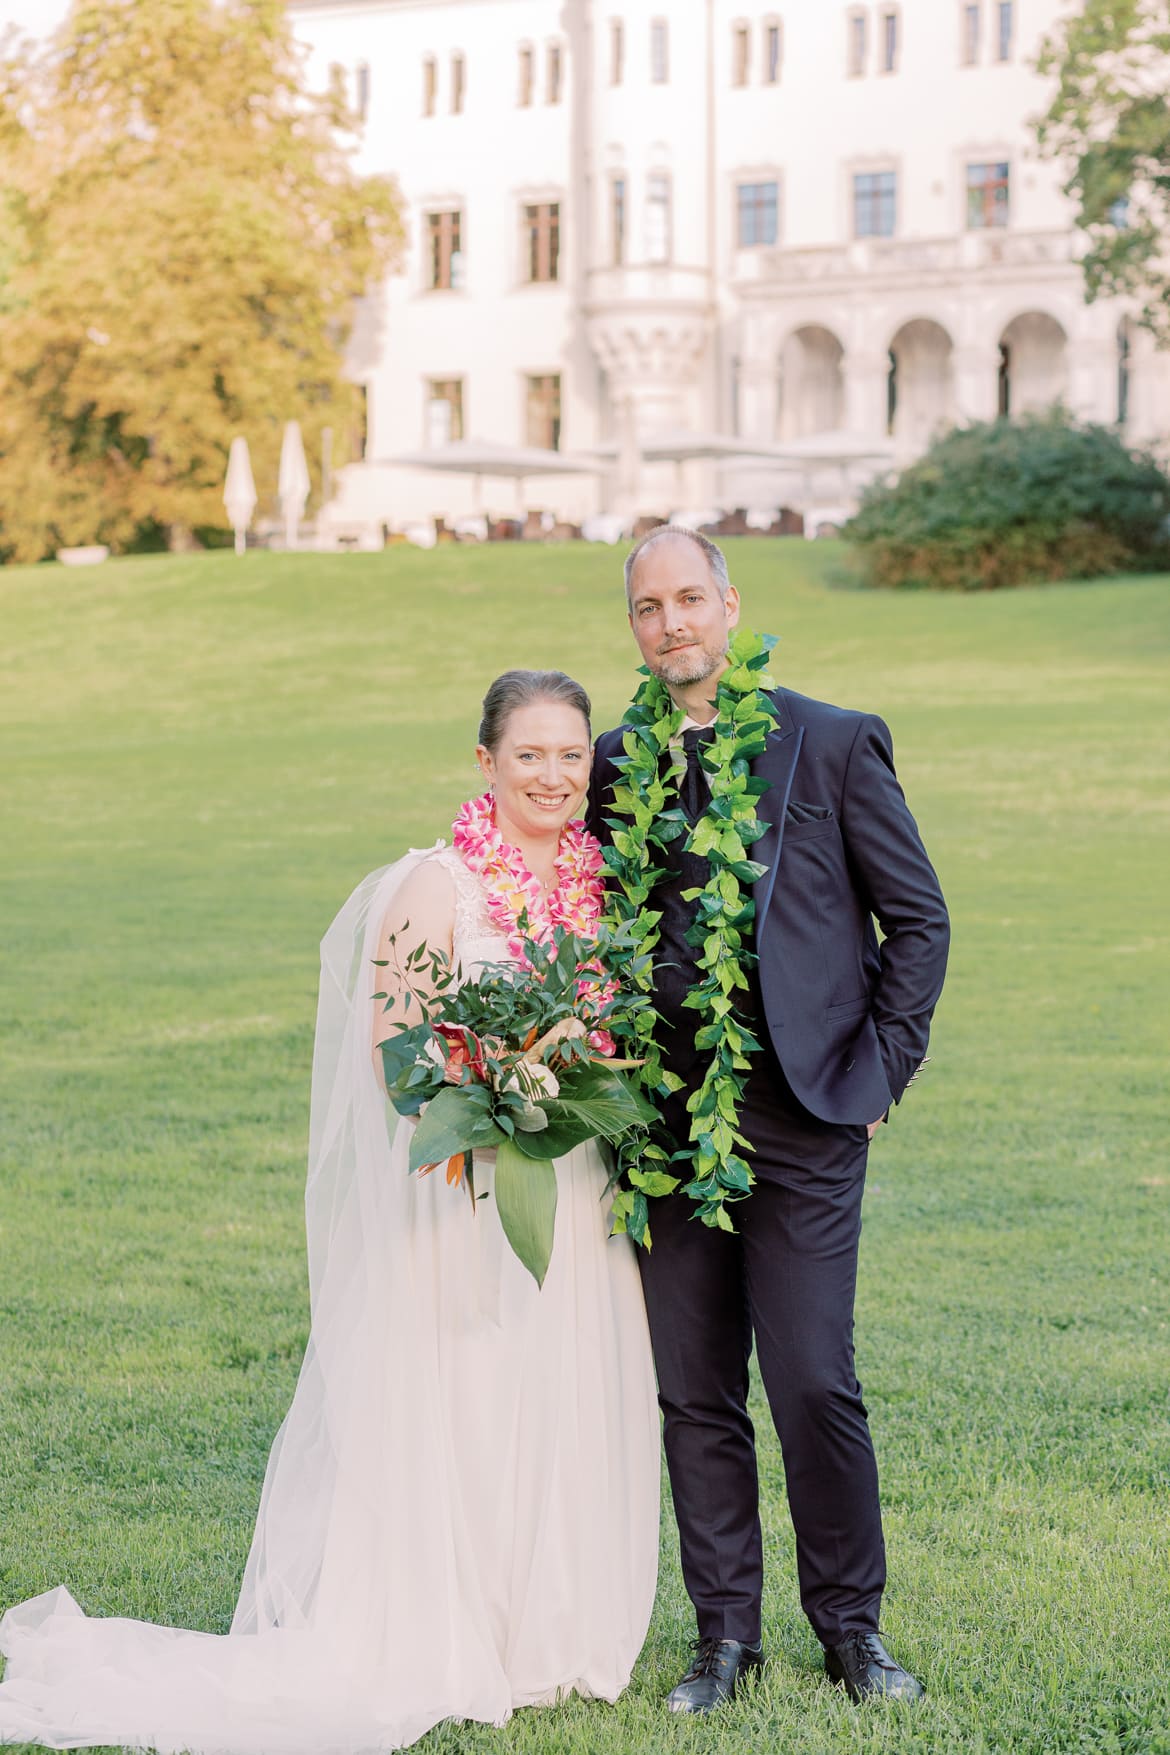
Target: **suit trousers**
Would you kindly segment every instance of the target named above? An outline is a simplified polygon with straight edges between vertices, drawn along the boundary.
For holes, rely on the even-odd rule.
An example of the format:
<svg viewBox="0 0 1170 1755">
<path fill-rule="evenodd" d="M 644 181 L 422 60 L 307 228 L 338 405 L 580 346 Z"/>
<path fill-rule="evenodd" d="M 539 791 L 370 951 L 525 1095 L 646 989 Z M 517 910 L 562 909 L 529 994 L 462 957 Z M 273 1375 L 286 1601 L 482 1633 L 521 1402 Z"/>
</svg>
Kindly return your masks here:
<svg viewBox="0 0 1170 1755">
<path fill-rule="evenodd" d="M 761 1631 L 762 1557 L 754 1431 L 747 1409 L 748 1369 L 754 1335 L 759 1371 L 782 1448 L 803 1609 L 821 1642 L 836 1645 L 849 1629 L 877 1630 L 885 1567 L 876 1463 L 853 1357 L 853 1310 L 868 1141 L 864 1127 L 823 1124 L 798 1105 L 771 1051 L 766 1048 L 746 1090 L 740 1129 L 754 1146 L 755 1190 L 730 1208 L 736 1235 L 706 1226 L 694 1218 L 694 1204 L 679 1193 L 651 1202 L 652 1249 L 638 1251 L 659 1384 L 666 1454 L 679 1532 L 684 1581 L 697 1613 L 699 1636 L 757 1642 Z M 686 1091 L 669 1100 L 665 1118 L 676 1138 L 687 1138 Z"/>
</svg>

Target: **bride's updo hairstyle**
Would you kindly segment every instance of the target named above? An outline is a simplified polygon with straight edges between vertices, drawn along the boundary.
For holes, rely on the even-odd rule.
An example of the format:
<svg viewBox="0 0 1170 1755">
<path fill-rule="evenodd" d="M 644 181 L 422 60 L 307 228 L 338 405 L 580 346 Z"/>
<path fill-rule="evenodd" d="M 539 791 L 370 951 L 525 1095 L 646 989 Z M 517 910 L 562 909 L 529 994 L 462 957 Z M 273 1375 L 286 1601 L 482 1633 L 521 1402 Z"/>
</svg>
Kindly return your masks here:
<svg viewBox="0 0 1170 1755">
<path fill-rule="evenodd" d="M 586 719 L 587 739 L 591 740 L 591 702 L 584 688 L 567 674 L 557 670 L 531 670 L 515 669 L 504 673 L 493 681 L 484 697 L 478 735 L 479 744 L 494 754 L 502 738 L 509 718 L 515 710 L 540 701 L 551 701 L 576 709 Z"/>
</svg>

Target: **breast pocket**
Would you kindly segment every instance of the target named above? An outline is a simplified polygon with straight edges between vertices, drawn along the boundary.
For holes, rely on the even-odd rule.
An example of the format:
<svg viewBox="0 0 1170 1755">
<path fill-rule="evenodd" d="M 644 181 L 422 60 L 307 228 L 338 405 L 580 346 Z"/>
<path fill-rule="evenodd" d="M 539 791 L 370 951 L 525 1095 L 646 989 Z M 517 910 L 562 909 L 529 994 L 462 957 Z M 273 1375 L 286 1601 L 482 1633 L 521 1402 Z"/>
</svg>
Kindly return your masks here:
<svg viewBox="0 0 1170 1755">
<path fill-rule="evenodd" d="M 801 825 L 813 822 L 832 821 L 834 813 L 827 807 L 815 805 L 790 798 L 786 806 L 785 819 L 788 825 Z"/>
<path fill-rule="evenodd" d="M 786 847 L 790 842 L 811 839 L 821 836 L 832 835 L 839 831 L 833 811 L 820 807 L 789 803 L 785 814 L 783 840 L 782 845 Z"/>
</svg>

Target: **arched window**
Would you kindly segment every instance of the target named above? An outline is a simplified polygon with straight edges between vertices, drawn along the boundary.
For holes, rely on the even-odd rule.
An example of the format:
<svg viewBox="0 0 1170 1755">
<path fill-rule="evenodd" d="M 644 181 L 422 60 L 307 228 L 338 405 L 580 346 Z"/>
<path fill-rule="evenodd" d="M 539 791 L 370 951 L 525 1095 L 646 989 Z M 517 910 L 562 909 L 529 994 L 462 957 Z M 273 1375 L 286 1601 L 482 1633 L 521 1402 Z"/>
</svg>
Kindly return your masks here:
<svg viewBox="0 0 1170 1755">
<path fill-rule="evenodd" d="M 562 70 L 563 66 L 561 45 L 557 42 L 552 42 L 547 45 L 546 56 L 546 102 L 551 105 L 559 104 L 562 96 Z"/>
<path fill-rule="evenodd" d="M 622 19 L 612 19 L 610 26 L 610 84 L 616 86 L 622 84 L 624 72 L 624 52 L 625 48 L 624 25 Z"/>
<path fill-rule="evenodd" d="M 669 173 L 658 171 L 650 174 L 647 180 L 646 223 L 646 257 L 650 264 L 667 264 L 671 258 L 671 179 Z"/>
<path fill-rule="evenodd" d="M 847 72 L 850 77 L 860 77 L 865 74 L 868 56 L 868 17 L 864 9 L 854 8 L 847 14 Z"/>
<path fill-rule="evenodd" d="M 1000 418 L 1009 418 L 1011 411 L 1011 350 L 1009 344 L 1001 341 L 999 345 L 998 385 L 997 394 L 997 412 Z"/>
<path fill-rule="evenodd" d="M 650 75 L 652 83 L 661 84 L 669 83 L 669 44 L 667 20 L 659 18 L 651 21 L 650 28 Z"/>
<path fill-rule="evenodd" d="M 535 72 L 534 49 L 529 45 L 521 44 L 518 51 L 518 80 L 517 103 L 519 107 L 530 107 L 533 102 Z"/>
<path fill-rule="evenodd" d="M 772 18 L 765 21 L 763 28 L 763 80 L 765 84 L 778 84 L 780 80 L 783 50 L 782 26 L 779 19 Z"/>
<path fill-rule="evenodd" d="M 1119 324 L 1117 335 L 1117 424 L 1124 428 L 1128 421 L 1130 400 L 1131 344 L 1131 331 L 1129 319 L 1124 317 Z"/>
<path fill-rule="evenodd" d="M 748 24 L 741 21 L 734 24 L 732 32 L 732 60 L 731 83 L 737 87 L 743 87 L 748 85 L 750 77 L 750 30 Z"/>
<path fill-rule="evenodd" d="M 896 351 L 891 347 L 888 354 L 886 430 L 888 435 L 894 434 L 898 403 L 898 361 Z"/>
</svg>

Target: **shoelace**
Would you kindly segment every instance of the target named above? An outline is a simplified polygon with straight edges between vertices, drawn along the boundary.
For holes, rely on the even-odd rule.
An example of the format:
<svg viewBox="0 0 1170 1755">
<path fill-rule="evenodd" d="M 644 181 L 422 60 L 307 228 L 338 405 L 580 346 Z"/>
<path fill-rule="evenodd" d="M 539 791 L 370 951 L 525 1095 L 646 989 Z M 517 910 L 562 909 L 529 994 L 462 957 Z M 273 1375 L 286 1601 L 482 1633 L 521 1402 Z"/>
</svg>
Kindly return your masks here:
<svg viewBox="0 0 1170 1755">
<path fill-rule="evenodd" d="M 872 1632 L 856 1632 L 850 1638 L 859 1664 L 870 1662 L 877 1664 L 880 1668 L 893 1671 L 899 1667 L 881 1643 L 880 1636 Z"/>
<path fill-rule="evenodd" d="M 718 1666 L 720 1640 L 710 1637 L 692 1640 L 692 1649 L 696 1655 L 684 1680 L 698 1679 L 714 1672 Z"/>
</svg>

